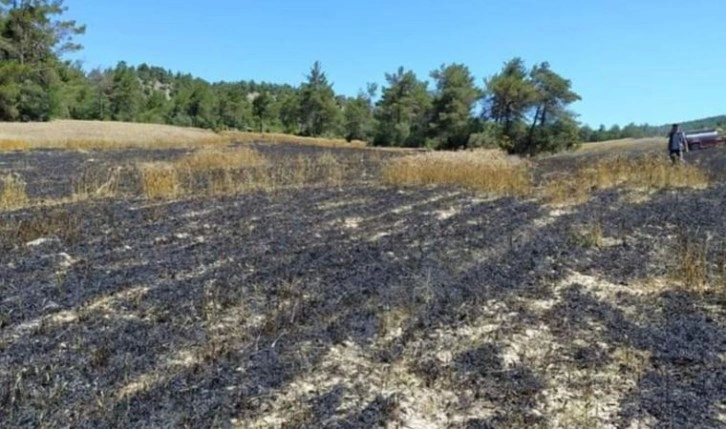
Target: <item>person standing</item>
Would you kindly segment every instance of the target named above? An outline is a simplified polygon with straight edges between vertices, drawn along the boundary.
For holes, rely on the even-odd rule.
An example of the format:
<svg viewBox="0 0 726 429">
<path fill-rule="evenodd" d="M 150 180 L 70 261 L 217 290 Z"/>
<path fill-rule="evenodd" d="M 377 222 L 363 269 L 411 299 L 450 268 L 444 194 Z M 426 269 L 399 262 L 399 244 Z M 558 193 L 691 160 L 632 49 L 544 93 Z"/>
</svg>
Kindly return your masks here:
<svg viewBox="0 0 726 429">
<path fill-rule="evenodd" d="M 681 130 L 679 124 L 673 124 L 672 128 L 668 136 L 668 146 L 669 154 L 670 158 L 673 163 L 679 162 L 683 162 L 683 155 L 684 151 L 688 152 L 688 147 L 687 140 L 685 134 Z"/>
</svg>

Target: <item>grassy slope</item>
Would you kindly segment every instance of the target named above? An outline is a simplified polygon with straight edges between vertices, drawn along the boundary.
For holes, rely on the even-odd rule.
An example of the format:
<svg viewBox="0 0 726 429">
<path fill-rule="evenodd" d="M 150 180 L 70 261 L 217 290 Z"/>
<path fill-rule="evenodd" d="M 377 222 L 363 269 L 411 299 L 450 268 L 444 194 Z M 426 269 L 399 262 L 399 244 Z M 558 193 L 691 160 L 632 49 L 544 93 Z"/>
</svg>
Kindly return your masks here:
<svg viewBox="0 0 726 429">
<path fill-rule="evenodd" d="M 59 120 L 45 123 L 0 123 L 0 140 L 16 140 L 29 143 L 31 147 L 36 146 L 58 145 L 73 141 L 100 142 L 111 144 L 123 144 L 127 143 L 142 144 L 147 144 L 169 142 L 194 142 L 218 139 L 218 135 L 212 131 L 193 128 L 185 128 L 166 125 L 112 122 Z"/>
<path fill-rule="evenodd" d="M 89 146 L 94 147 L 137 146 L 181 146 L 192 144 L 214 143 L 231 140 L 243 142 L 262 141 L 272 143 L 296 143 L 332 147 L 366 147 L 364 142 L 356 141 L 349 143 L 341 139 L 308 138 L 275 133 L 262 134 L 258 133 L 226 132 L 218 134 L 209 130 L 168 125 L 99 121 L 59 120 L 45 123 L 10 123 L 0 122 L 0 150 L 5 144 L 8 148 L 63 147 Z M 576 154 L 639 148 L 654 149 L 663 143 L 663 139 L 653 138 L 644 139 L 624 139 L 585 144 Z"/>
<path fill-rule="evenodd" d="M 264 133 L 227 132 L 217 133 L 204 129 L 166 125 L 102 121 L 57 120 L 45 123 L 10 123 L 0 122 L 0 150 L 19 150 L 44 147 L 57 147 L 75 149 L 116 148 L 133 146 L 174 147 L 194 146 L 232 141 L 244 142 L 293 143 L 330 147 L 366 147 L 365 142 L 356 141 L 349 143 L 341 139 L 309 138 L 273 133 Z"/>
<path fill-rule="evenodd" d="M 593 143 L 584 144 L 577 152 L 579 153 L 614 151 L 638 149 L 649 150 L 656 149 L 665 144 L 665 139 L 661 138 L 644 138 L 642 139 L 622 139 Z"/>
</svg>

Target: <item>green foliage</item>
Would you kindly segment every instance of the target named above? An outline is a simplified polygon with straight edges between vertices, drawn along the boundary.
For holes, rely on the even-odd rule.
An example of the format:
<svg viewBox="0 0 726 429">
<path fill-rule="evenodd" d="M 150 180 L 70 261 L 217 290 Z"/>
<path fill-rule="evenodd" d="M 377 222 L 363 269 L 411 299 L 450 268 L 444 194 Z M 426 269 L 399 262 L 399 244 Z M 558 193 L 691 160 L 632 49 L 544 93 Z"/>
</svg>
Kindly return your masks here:
<svg viewBox="0 0 726 429">
<path fill-rule="evenodd" d="M 528 153 L 553 152 L 575 148 L 578 144 L 579 140 L 578 136 L 579 130 L 578 125 L 571 115 L 562 115 L 555 120 L 535 129 L 531 138 L 535 143 L 535 147 L 528 150 Z"/>
<path fill-rule="evenodd" d="M 0 120 L 7 121 L 46 121 L 50 118 L 50 114 L 57 108 L 58 103 L 56 79 L 54 70 L 42 68 L 35 68 L 28 64 L 22 64 L 17 61 L 5 61 L 0 64 Z"/>
<path fill-rule="evenodd" d="M 377 91 L 377 85 L 368 83 L 366 92 L 360 92 L 356 98 L 350 99 L 345 102 L 344 113 L 344 135 L 347 141 L 357 140 L 368 141 L 373 137 L 375 124 L 375 120 L 373 115 L 374 109 L 373 99 Z"/>
<path fill-rule="evenodd" d="M 96 99 L 94 89 L 84 72 L 79 64 L 67 63 L 63 63 L 58 65 L 57 69 L 59 82 L 59 89 L 57 93 L 57 107 L 53 113 L 53 117 L 79 119 L 86 119 L 93 115 Z"/>
<path fill-rule="evenodd" d="M 521 58 L 514 58 L 505 64 L 501 72 L 494 75 L 485 81 L 487 110 L 486 114 L 495 122 L 503 126 L 504 135 L 519 139 L 517 129 L 520 122 L 524 120 L 526 113 L 533 105 L 537 97 L 537 91 L 533 84 L 528 78 L 528 74 L 524 62 Z"/>
<path fill-rule="evenodd" d="M 16 62 L 0 62 L 0 120 L 5 121 L 14 121 L 19 120 L 20 115 L 19 108 L 19 103 L 21 87 L 20 88 L 21 77 L 24 70 L 23 66 Z"/>
<path fill-rule="evenodd" d="M 467 143 L 467 147 L 474 148 L 483 148 L 492 149 L 501 148 L 508 149 L 511 145 L 508 140 L 503 131 L 503 127 L 499 124 L 492 122 L 482 122 L 481 124 L 477 124 L 472 127 L 475 131 L 470 135 Z"/>
<path fill-rule="evenodd" d="M 292 134 L 299 134 L 301 126 L 300 111 L 300 97 L 295 91 L 294 93 L 288 94 L 284 96 L 280 104 L 280 120 L 284 132 Z"/>
<path fill-rule="evenodd" d="M 239 84 L 231 84 L 223 83 L 214 85 L 214 90 L 217 100 L 217 111 L 218 123 L 221 128 L 228 128 L 242 130 L 246 130 L 252 126 L 253 122 L 252 106 L 245 88 Z"/>
<path fill-rule="evenodd" d="M 274 115 L 273 106 L 274 100 L 267 92 L 263 92 L 256 95 L 252 103 L 252 112 L 258 124 L 259 132 L 265 132 L 265 124 L 269 121 L 271 121 Z"/>
<path fill-rule="evenodd" d="M 581 142 L 596 142 L 610 140 L 630 138 L 657 137 L 662 137 L 668 134 L 672 124 L 666 124 L 655 126 L 647 124 L 638 125 L 631 123 L 621 129 L 618 125 L 614 125 L 607 129 L 602 124 L 598 130 L 591 133 L 589 138 L 584 138 L 584 134 L 590 127 L 582 127 L 586 130 L 581 132 Z M 681 128 L 687 131 L 692 131 L 712 129 L 723 130 L 726 123 L 726 116 L 722 115 L 690 121 L 680 122 Z"/>
<path fill-rule="evenodd" d="M 152 123 L 163 123 L 168 113 L 169 107 L 169 103 L 166 94 L 160 91 L 151 91 L 146 97 L 141 111 L 138 117 L 139 122 Z"/>
<path fill-rule="evenodd" d="M 501 127 L 501 147 L 513 153 L 532 154 L 543 152 L 555 152 L 573 147 L 580 140 L 579 129 L 572 113 L 566 108 L 581 97 L 571 89 L 571 82 L 553 71 L 547 62 L 536 65 L 528 72 L 522 59 L 515 58 L 504 64 L 501 72 L 486 80 L 486 115 Z"/>
<path fill-rule="evenodd" d="M 217 118 L 215 110 L 216 102 L 212 89 L 206 82 L 200 79 L 194 79 L 191 83 L 190 88 L 191 92 L 189 96 L 188 104 L 186 107 L 186 113 L 192 120 L 192 125 L 196 127 L 213 129 L 216 128 Z"/>
<path fill-rule="evenodd" d="M 346 103 L 344 111 L 344 119 L 345 137 L 347 141 L 358 140 L 368 140 L 372 133 L 373 129 L 373 115 L 372 107 L 369 102 L 365 97 L 358 96 Z"/>
<path fill-rule="evenodd" d="M 62 21 L 54 19 L 66 10 L 62 0 L 47 1 L 43 0 L 0 0 L 0 73 L 0 119 L 11 121 L 44 121 L 50 119 L 51 115 L 64 113 L 59 75 L 66 66 L 60 62 L 59 57 L 64 53 L 81 49 L 72 40 L 73 36 L 83 33 L 86 29 L 72 21 Z"/>
<path fill-rule="evenodd" d="M 322 69 L 320 62 L 316 61 L 312 67 L 310 73 L 307 77 L 307 81 L 300 87 L 299 110 L 299 116 L 301 127 L 301 134 L 307 136 L 320 136 L 330 133 L 333 129 L 340 113 L 332 86 L 328 81 L 326 76 Z"/>
<path fill-rule="evenodd" d="M 576 101 L 580 100 L 580 96 L 571 90 L 571 82 L 551 70 L 547 62 L 534 66 L 530 74 L 530 80 L 535 90 L 535 96 L 533 101 L 534 113 L 527 140 L 515 146 L 515 151 L 523 153 L 555 152 L 573 147 L 579 139 L 579 130 L 573 114 L 567 110 L 567 106 Z"/>
<path fill-rule="evenodd" d="M 48 121 L 51 113 L 56 105 L 57 101 L 56 95 L 54 91 L 50 91 L 39 81 L 42 79 L 33 79 L 32 77 L 23 81 L 20 86 L 19 100 L 18 104 L 19 112 L 19 119 L 22 121 Z"/>
<path fill-rule="evenodd" d="M 427 83 L 418 80 L 415 74 L 411 71 L 404 71 L 403 67 L 399 67 L 396 73 L 385 75 L 388 86 L 383 88 L 382 96 L 376 107 L 375 117 L 377 124 L 374 140 L 374 144 L 382 146 L 413 147 L 422 146 L 425 141 L 429 115 L 432 105 L 432 98 L 427 89 Z"/>
<path fill-rule="evenodd" d="M 431 77 L 436 81 L 436 90 L 432 104 L 431 120 L 429 132 L 431 137 L 435 142 L 435 148 L 449 149 L 467 146 L 471 132 L 471 119 L 474 105 L 481 96 L 481 92 L 475 85 L 475 80 L 468 68 L 462 64 L 451 64 L 431 73 Z"/>
<path fill-rule="evenodd" d="M 119 121 L 126 121 L 131 122 L 136 121 L 139 115 L 142 103 L 142 87 L 136 76 L 134 69 L 130 67 L 124 62 L 120 62 L 113 71 L 112 86 L 110 100 L 110 105 L 111 119 Z"/>
<path fill-rule="evenodd" d="M 73 36 L 85 33 L 85 26 L 80 26 L 74 21 L 62 21 L 54 19 L 68 10 L 63 4 L 63 0 L 0 0 L 0 35 L 3 41 L 2 55 L 5 60 L 15 60 L 22 64 L 54 63 L 63 53 L 81 50 L 81 46 L 73 42 Z"/>
</svg>

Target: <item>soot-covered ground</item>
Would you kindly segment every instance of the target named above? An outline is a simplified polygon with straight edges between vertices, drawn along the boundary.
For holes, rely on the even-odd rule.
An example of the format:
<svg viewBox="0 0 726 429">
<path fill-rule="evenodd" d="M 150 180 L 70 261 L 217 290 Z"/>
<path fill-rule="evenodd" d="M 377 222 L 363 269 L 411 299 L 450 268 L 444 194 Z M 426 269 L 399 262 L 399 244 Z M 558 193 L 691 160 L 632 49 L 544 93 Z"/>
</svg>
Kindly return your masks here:
<svg viewBox="0 0 726 429">
<path fill-rule="evenodd" d="M 491 199 L 450 188 L 396 189 L 360 182 L 338 187 L 316 187 L 159 203 L 130 199 L 36 207 L 0 214 L 0 425 L 4 427 L 357 427 L 462 428 L 599 427 L 714 428 L 726 425 L 726 313 L 725 185 L 717 182 L 707 189 L 646 192 L 602 191 L 580 206 L 549 207 L 536 200 Z M 683 287 L 677 275 L 685 249 L 704 250 L 700 259 L 710 287 Z"/>
</svg>

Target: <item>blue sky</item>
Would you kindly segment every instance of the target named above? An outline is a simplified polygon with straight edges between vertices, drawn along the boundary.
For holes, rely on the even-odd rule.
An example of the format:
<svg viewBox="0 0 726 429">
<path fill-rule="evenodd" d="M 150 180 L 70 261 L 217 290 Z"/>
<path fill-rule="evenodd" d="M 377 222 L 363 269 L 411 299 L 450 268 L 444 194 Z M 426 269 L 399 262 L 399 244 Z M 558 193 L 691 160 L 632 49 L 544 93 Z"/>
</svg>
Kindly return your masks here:
<svg viewBox="0 0 726 429">
<path fill-rule="evenodd" d="M 429 72 L 444 63 L 460 62 L 469 66 L 479 82 L 499 70 L 504 61 L 519 55 L 529 64 L 548 60 L 555 71 L 570 79 L 583 100 L 574 105 L 582 122 L 595 126 L 634 122 L 660 124 L 726 113 L 726 0 L 506 0 L 349 0 L 218 0 L 209 2 L 170 0 L 66 0 L 67 17 L 88 25 L 87 33 L 79 39 L 86 49 L 75 55 L 87 68 L 113 66 L 121 59 L 135 65 L 144 62 L 176 71 L 188 72 L 211 81 L 249 79 L 298 85 L 314 61 L 319 59 L 337 92 L 353 96 L 368 82 L 384 83 L 384 74 L 403 66 L 428 79 Z"/>
</svg>

